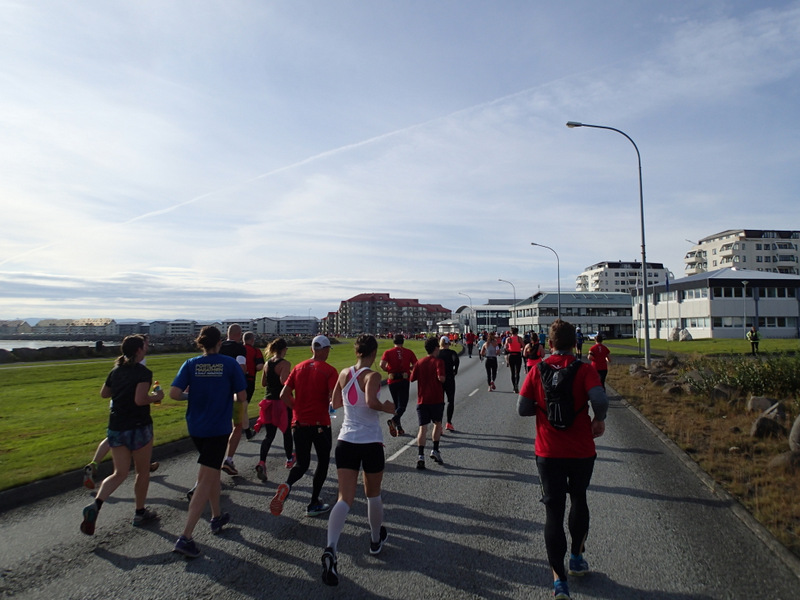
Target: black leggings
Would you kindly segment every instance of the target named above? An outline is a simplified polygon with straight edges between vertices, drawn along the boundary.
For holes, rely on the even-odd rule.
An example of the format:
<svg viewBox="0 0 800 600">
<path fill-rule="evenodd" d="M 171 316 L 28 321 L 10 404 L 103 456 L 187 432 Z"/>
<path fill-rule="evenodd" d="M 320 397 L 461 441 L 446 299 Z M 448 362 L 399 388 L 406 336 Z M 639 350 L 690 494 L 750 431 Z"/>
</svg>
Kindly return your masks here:
<svg viewBox="0 0 800 600">
<path fill-rule="evenodd" d="M 260 449 L 260 460 L 265 461 L 269 450 L 278 430 L 277 426 L 268 423 L 265 427 L 266 436 L 264 440 L 262 441 Z M 284 448 L 287 460 L 291 459 L 294 445 L 291 430 L 288 429 L 283 435 Z"/>
<path fill-rule="evenodd" d="M 446 423 L 452 423 L 452 419 L 454 412 L 455 390 L 455 380 L 443 383 L 443 390 L 447 400 L 447 405 L 446 410 L 447 418 Z"/>
<path fill-rule="evenodd" d="M 487 375 L 487 383 L 490 385 L 496 379 L 498 366 L 497 359 L 496 357 L 486 357 L 485 362 L 485 367 Z"/>
<path fill-rule="evenodd" d="M 317 465 L 313 477 L 311 505 L 318 504 L 321 490 L 327 476 L 332 446 L 332 435 L 330 426 L 303 426 L 299 425 L 293 428 L 294 443 L 297 460 L 296 464 L 290 471 L 287 482 L 290 487 L 304 476 L 310 465 L 311 449 L 313 445 L 317 456 Z"/>
<path fill-rule="evenodd" d="M 403 379 L 387 385 L 395 405 L 395 413 L 392 419 L 398 428 L 400 428 L 402 415 L 404 414 L 407 408 L 409 397 L 410 383 L 408 379 Z"/>
<path fill-rule="evenodd" d="M 592 476 L 595 457 L 580 459 L 546 458 L 541 456 L 536 458 L 542 490 L 541 502 L 546 506 L 546 519 L 544 531 L 546 549 L 550 566 L 560 579 L 566 580 L 567 576 L 564 563 L 567 547 L 567 541 L 563 526 L 566 506 L 566 495 L 570 495 L 570 509 L 568 519 L 568 527 L 571 538 L 571 553 L 578 555 L 583 553 L 584 545 L 589 529 L 590 518 L 586 494 Z"/>
<path fill-rule="evenodd" d="M 512 386 L 516 389 L 518 388 L 519 384 L 522 362 L 522 357 L 520 353 L 508 353 L 508 363 L 510 368 L 511 374 Z"/>
</svg>

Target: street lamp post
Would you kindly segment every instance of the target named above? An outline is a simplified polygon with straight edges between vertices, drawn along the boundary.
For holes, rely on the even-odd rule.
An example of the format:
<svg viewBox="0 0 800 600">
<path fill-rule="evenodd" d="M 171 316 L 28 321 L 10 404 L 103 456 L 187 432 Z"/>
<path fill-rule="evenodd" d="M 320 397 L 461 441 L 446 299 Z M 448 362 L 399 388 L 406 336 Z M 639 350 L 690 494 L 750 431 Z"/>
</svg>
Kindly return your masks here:
<svg viewBox="0 0 800 600">
<path fill-rule="evenodd" d="M 498 281 L 507 283 L 511 285 L 513 290 L 514 304 L 515 306 L 517 301 L 516 298 L 516 292 L 514 284 L 510 281 L 503 279 L 498 278 Z M 516 312 L 514 312 L 513 315 L 513 325 L 516 329 L 517 326 L 516 321 Z"/>
<path fill-rule="evenodd" d="M 469 323 L 471 324 L 471 320 L 475 315 L 472 303 L 471 297 L 467 294 L 466 293 L 458 292 L 458 294 L 467 297 L 469 301 L 471 314 Z M 477 328 L 477 323 L 476 325 L 476 330 Z M 469 331 L 469 326 L 468 329 Z"/>
<path fill-rule="evenodd" d="M 743 326 L 745 338 L 746 338 L 747 334 L 746 306 L 746 291 L 749 281 L 744 280 L 742 281 L 743 287 Z"/>
<path fill-rule="evenodd" d="M 554 253 L 556 257 L 557 261 L 557 300 L 558 304 L 557 319 L 561 319 L 561 300 L 560 277 L 560 260 L 557 252 L 552 248 L 548 246 L 533 242 L 530 245 L 542 247 L 548 249 Z"/>
<path fill-rule="evenodd" d="M 644 361 L 646 367 L 650 367 L 649 313 L 648 315 L 647 292 L 647 275 L 645 243 L 645 231 L 643 195 L 641 157 L 638 147 L 630 136 L 621 130 L 612 127 L 586 124 L 580 122 L 570 121 L 565 124 L 569 128 L 585 127 L 610 130 L 619 133 L 629 140 L 634 147 L 636 151 L 638 161 L 639 179 L 640 212 L 641 232 L 642 277 L 643 281 L 642 284 L 644 312 L 643 316 L 644 322 L 644 342 L 645 356 Z"/>
</svg>

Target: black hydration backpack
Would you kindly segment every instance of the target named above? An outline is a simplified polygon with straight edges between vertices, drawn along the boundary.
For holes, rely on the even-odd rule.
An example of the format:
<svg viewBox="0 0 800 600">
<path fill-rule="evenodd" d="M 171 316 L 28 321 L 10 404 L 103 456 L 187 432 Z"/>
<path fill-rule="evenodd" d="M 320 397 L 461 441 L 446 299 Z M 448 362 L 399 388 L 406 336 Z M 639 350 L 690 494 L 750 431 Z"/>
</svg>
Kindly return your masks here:
<svg viewBox="0 0 800 600">
<path fill-rule="evenodd" d="M 579 368 L 583 365 L 582 361 L 576 359 L 564 368 L 556 368 L 542 360 L 538 365 L 546 399 L 546 416 L 551 425 L 558 430 L 566 430 L 572 425 L 577 415 L 588 407 L 588 402 L 582 407 L 576 411 L 574 406 L 573 387 L 574 380 Z"/>
</svg>

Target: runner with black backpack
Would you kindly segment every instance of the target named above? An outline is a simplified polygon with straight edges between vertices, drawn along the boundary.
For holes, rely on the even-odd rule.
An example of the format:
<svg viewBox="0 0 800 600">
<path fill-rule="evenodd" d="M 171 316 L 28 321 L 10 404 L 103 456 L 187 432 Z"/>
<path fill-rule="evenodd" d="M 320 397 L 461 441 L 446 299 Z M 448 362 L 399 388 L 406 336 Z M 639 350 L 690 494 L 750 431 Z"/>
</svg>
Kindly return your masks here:
<svg viewBox="0 0 800 600">
<path fill-rule="evenodd" d="M 589 573 L 589 567 L 583 555 L 590 519 L 586 491 L 591 480 L 596 454 L 594 439 L 604 434 L 608 401 L 596 370 L 576 358 L 571 352 L 575 346 L 575 326 L 559 319 L 551 325 L 549 335 L 550 355 L 529 372 L 523 384 L 518 401 L 518 413 L 522 416 L 536 416 L 535 454 L 542 490 L 542 502 L 546 506 L 545 543 L 549 562 L 554 574 L 554 594 L 557 599 L 570 599 L 566 575 L 581 576 Z M 567 493 L 571 497 L 568 524 L 571 540 L 569 570 L 565 569 L 564 561 L 567 548 L 567 540 L 564 528 Z M 593 415 L 589 412 L 590 403 Z"/>
</svg>

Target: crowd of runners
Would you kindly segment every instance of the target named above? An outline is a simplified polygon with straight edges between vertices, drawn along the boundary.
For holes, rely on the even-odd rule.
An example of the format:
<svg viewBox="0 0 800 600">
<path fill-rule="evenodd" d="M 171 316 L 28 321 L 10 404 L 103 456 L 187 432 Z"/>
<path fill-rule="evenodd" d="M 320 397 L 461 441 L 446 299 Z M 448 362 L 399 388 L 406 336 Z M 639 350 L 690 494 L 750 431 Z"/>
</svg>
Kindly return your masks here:
<svg viewBox="0 0 800 600">
<path fill-rule="evenodd" d="M 380 355 L 380 368 L 386 372 L 390 399 L 380 400 L 382 375 L 372 368 L 378 356 L 378 343 L 374 335 L 360 335 L 354 343 L 355 365 L 339 372 L 327 362 L 332 343 L 322 334 L 312 339 L 311 357 L 293 367 L 285 357 L 289 346 L 281 337 L 272 341 L 263 353 L 254 347 L 254 335 L 232 324 L 224 341 L 217 327 L 203 327 L 196 341 L 201 354 L 183 363 L 167 391 L 171 399 L 186 401 L 186 426 L 199 455 L 196 484 L 187 492 L 189 505 L 184 529 L 172 550 L 193 559 L 202 554 L 192 535 L 208 504 L 211 508 L 210 531 L 218 535 L 231 518 L 220 506 L 221 472 L 239 475 L 233 460 L 243 432 L 248 440 L 265 429 L 255 470 L 258 479 L 267 481 L 266 457 L 280 429 L 288 473 L 268 505 L 272 515 L 280 515 L 293 487 L 310 468 L 312 448 L 317 458 L 306 513 L 311 518 L 329 513 L 327 541 L 321 557 L 324 584 L 338 585 L 337 549 L 340 536 L 355 497 L 359 473 L 363 473 L 372 554 L 380 553 L 387 539 L 381 490 L 385 462 L 382 414 L 390 416 L 385 424 L 390 437 L 406 435 L 401 421 L 409 403 L 410 382 L 417 382 L 417 469 L 426 470 L 426 446 L 430 428 L 430 459 L 443 465 L 440 444 L 443 430 L 454 432 L 456 379 L 461 361 L 448 336 L 425 339 L 425 357 L 418 359 L 404 344 L 404 335 L 394 336 L 394 346 Z M 595 458 L 594 438 L 603 434 L 607 402 L 603 388 L 610 355 L 600 336 L 588 354 L 590 363 L 575 362 L 580 332 L 566 321 L 556 320 L 547 337 L 533 333 L 520 337 L 516 327 L 499 336 L 493 332 L 464 335 L 467 358 L 472 358 L 474 346 L 485 365 L 489 392 L 494 391 L 500 357 L 508 368 L 520 416 L 536 416 L 536 458 L 546 510 L 545 545 L 554 576 L 554 596 L 559 599 L 569 598 L 567 575 L 580 576 L 590 571 L 582 553 L 589 522 L 586 494 Z M 122 340 L 122 352 L 101 388 L 101 397 L 111 399 L 107 436 L 84 471 L 84 485 L 94 489 L 98 463 L 111 448 L 114 471 L 99 484 L 94 501 L 84 508 L 80 531 L 92 536 L 104 501 L 126 480 L 132 461 L 135 469 L 133 526 L 143 526 L 158 520 L 156 512 L 145 506 L 150 474 L 159 464 L 152 462 L 153 426 L 149 405 L 161 403 L 165 393 L 146 366 L 147 336 L 133 335 Z M 333 451 L 339 487 L 337 502 L 332 506 L 320 498 Z M 251 432 L 247 406 L 254 395 L 258 375 L 266 395 L 259 403 L 259 414 Z M 566 496 L 572 501 L 568 520 L 571 543 L 568 570 L 564 564 L 567 546 L 564 524 Z M 343 407 L 343 419 L 335 449 L 332 440 L 331 413 Z M 520 390 L 523 365 L 526 373 Z M 586 409 L 591 402 L 593 417 Z"/>
</svg>

